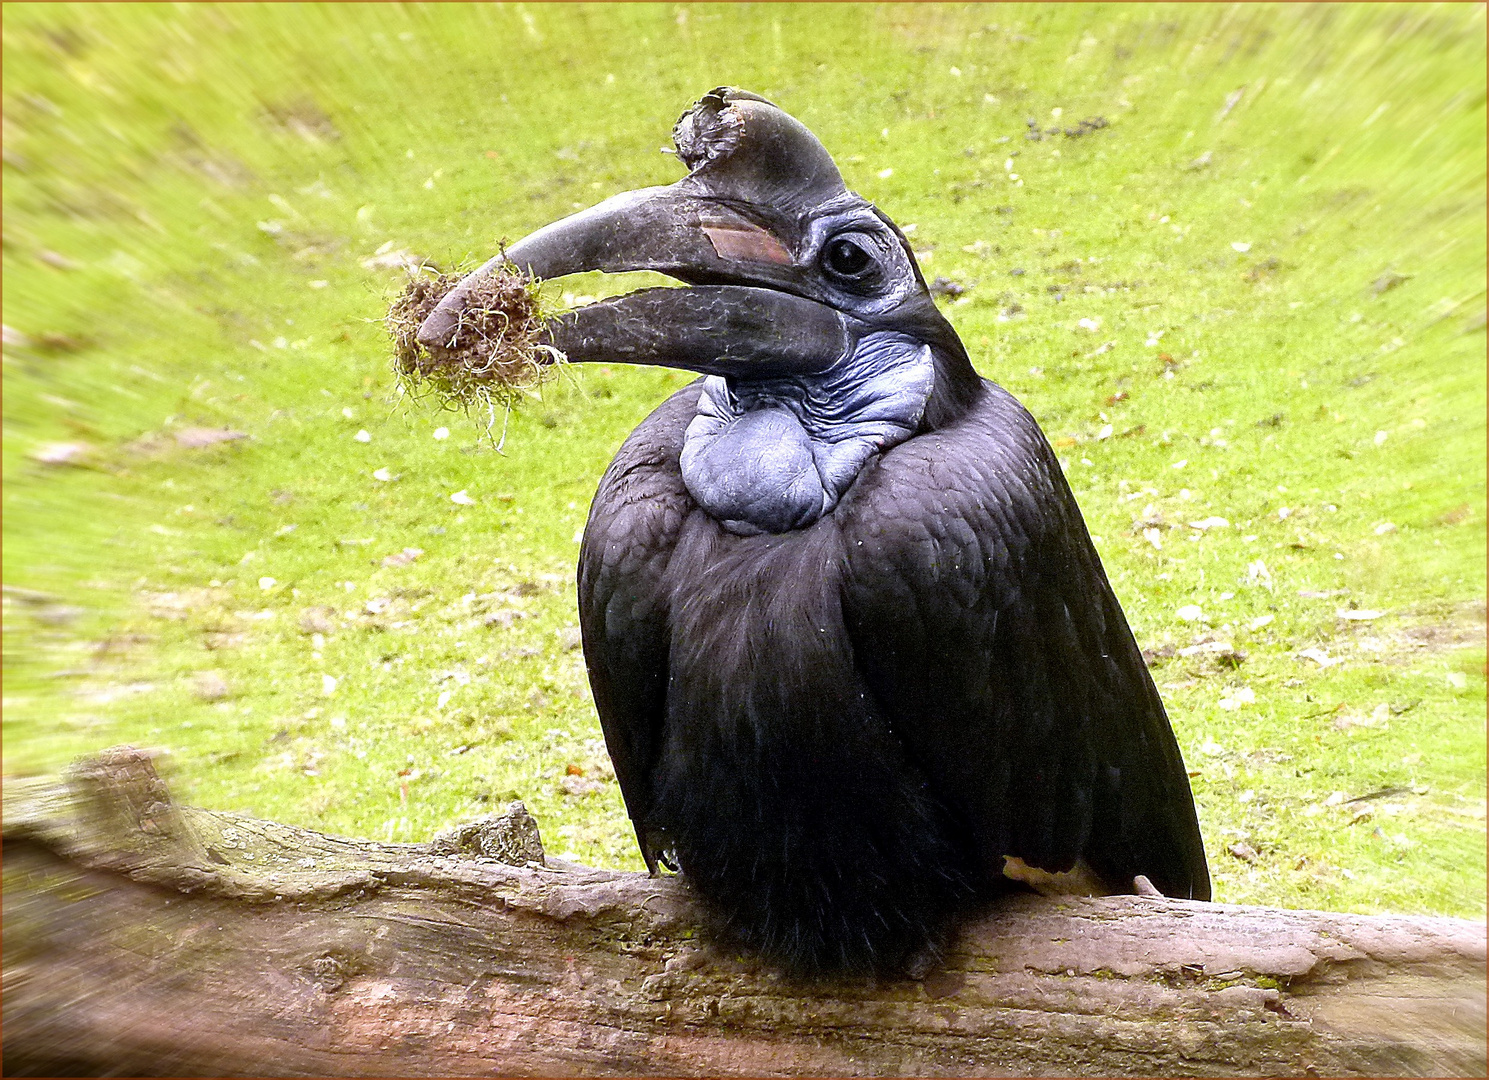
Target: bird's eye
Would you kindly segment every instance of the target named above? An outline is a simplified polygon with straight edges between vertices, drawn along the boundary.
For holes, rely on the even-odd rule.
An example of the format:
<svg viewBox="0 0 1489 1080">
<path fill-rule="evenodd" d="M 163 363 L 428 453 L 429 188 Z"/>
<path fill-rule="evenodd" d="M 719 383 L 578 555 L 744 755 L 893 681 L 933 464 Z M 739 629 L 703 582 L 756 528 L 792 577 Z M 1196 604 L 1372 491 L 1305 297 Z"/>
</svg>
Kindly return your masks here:
<svg viewBox="0 0 1489 1080">
<path fill-rule="evenodd" d="M 823 257 L 826 270 L 839 277 L 851 278 L 862 274 L 872 263 L 871 255 L 858 244 L 846 238 L 838 238 L 829 242 L 825 249 Z"/>
</svg>

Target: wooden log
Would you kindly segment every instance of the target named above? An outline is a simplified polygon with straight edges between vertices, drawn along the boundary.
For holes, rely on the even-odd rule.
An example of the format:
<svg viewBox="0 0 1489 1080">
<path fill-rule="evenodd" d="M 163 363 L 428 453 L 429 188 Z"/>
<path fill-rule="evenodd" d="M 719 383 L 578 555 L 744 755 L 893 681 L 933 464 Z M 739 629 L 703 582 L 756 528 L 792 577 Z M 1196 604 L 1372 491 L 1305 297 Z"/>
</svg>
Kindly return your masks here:
<svg viewBox="0 0 1489 1080">
<path fill-rule="evenodd" d="M 922 979 L 800 982 L 706 942 L 683 881 L 544 861 L 522 815 L 468 827 L 430 844 L 376 844 L 175 804 L 145 754 L 123 747 L 82 763 L 61 779 L 7 782 L 4 811 L 3 1063 L 6 1074 L 243 1075 L 862 1075 L 1485 1075 L 1485 925 L 1455 918 L 1362 916 L 1129 897 L 1008 900 L 966 929 L 944 964 Z"/>
</svg>

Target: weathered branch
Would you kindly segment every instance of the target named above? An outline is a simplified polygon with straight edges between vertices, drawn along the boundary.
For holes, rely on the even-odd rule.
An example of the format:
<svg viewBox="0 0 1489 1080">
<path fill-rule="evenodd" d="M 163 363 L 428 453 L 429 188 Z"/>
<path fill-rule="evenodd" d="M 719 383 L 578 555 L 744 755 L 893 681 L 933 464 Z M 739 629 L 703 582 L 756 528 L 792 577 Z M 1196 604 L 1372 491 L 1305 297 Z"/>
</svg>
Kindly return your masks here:
<svg viewBox="0 0 1489 1080">
<path fill-rule="evenodd" d="M 62 781 L 10 781 L 5 791 L 3 1064 L 7 1073 L 327 1075 L 547 1074 L 894 1074 L 1485 1075 L 1485 926 L 1452 918 L 1359 916 L 1132 898 L 1009 901 L 966 930 L 946 964 L 923 980 L 802 984 L 703 944 L 682 882 L 563 864 L 512 866 L 488 857 L 539 858 L 529 835 L 472 828 L 436 844 L 388 845 L 331 838 L 307 830 L 175 805 L 145 755 L 122 748 L 78 766 Z"/>
</svg>

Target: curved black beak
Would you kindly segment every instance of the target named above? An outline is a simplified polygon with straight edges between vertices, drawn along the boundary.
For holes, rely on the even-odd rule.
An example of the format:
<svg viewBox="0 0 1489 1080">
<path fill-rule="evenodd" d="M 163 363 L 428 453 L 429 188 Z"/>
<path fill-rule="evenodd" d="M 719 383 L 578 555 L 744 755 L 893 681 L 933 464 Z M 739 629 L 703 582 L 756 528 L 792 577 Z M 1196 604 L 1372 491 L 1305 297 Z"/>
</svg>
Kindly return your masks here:
<svg viewBox="0 0 1489 1080">
<path fill-rule="evenodd" d="M 851 352 L 857 333 L 847 317 L 829 306 L 779 291 L 745 286 L 702 286 L 693 288 L 652 288 L 577 309 L 558 317 L 547 329 L 548 343 L 563 352 L 570 362 L 613 362 L 656 365 L 726 376 L 746 374 L 768 364 L 772 374 L 787 376 L 821 373 Z"/>
<path fill-rule="evenodd" d="M 661 364 L 723 374 L 769 356 L 792 370 L 812 357 L 841 356 L 847 331 L 843 315 L 812 301 L 800 259 L 805 241 L 801 226 L 807 212 L 839 198 L 851 198 L 829 153 L 806 127 L 766 100 L 728 87 L 708 94 L 679 119 L 673 133 L 679 156 L 690 168 L 689 175 L 675 184 L 621 194 L 534 232 L 462 280 L 423 322 L 417 336 L 424 345 L 446 345 L 455 333 L 471 286 L 507 262 L 542 280 L 579 272 L 653 270 L 696 286 L 737 286 L 690 290 L 650 290 L 566 315 L 550 332 L 556 346 L 575 359 Z"/>
<path fill-rule="evenodd" d="M 460 281 L 420 326 L 418 339 L 426 345 L 445 345 L 454 333 L 468 293 L 475 283 L 507 262 L 540 281 L 595 270 L 613 273 L 637 270 L 657 271 L 693 285 L 742 281 L 785 288 L 797 277 L 792 254 L 778 236 L 729 207 L 672 186 L 625 193 L 535 231 Z"/>
</svg>

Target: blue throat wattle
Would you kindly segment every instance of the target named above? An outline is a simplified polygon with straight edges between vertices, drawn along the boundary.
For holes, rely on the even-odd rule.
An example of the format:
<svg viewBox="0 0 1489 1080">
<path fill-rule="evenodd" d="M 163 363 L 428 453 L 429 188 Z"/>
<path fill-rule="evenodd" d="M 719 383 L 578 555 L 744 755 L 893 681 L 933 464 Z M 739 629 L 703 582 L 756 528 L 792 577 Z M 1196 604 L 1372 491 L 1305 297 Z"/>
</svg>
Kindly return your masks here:
<svg viewBox="0 0 1489 1080">
<path fill-rule="evenodd" d="M 729 531 L 742 535 L 785 532 L 806 527 L 833 510 L 869 458 L 909 438 L 917 428 L 934 385 L 935 370 L 930 347 L 899 333 L 881 332 L 865 336 L 852 352 L 822 373 L 754 380 L 709 376 L 704 381 L 697 414 L 687 429 L 681 454 L 682 477 L 691 496 Z"/>
</svg>

